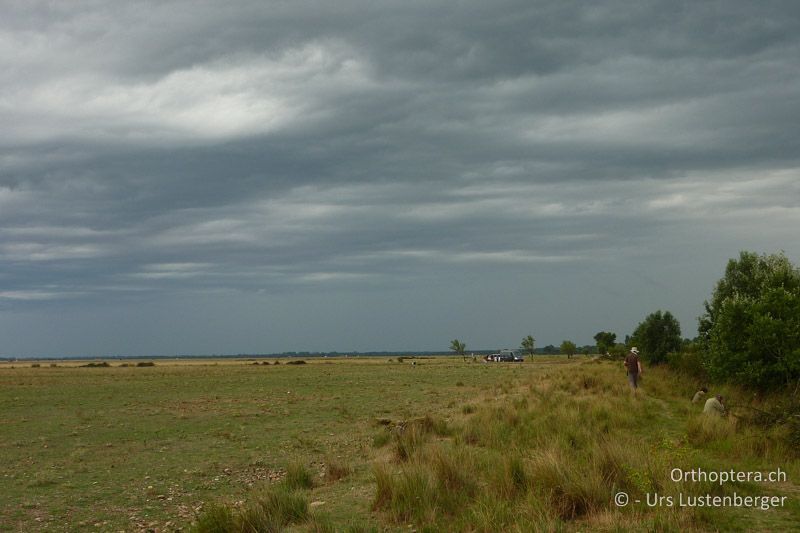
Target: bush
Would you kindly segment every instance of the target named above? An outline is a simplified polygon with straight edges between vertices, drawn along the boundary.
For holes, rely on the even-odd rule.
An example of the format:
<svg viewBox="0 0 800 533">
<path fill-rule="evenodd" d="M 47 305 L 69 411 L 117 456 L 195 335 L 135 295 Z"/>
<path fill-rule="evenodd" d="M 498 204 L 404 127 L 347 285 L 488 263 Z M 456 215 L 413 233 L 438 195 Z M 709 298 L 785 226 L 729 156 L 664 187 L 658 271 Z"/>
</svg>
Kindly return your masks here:
<svg viewBox="0 0 800 533">
<path fill-rule="evenodd" d="M 738 260 L 730 260 L 723 278 L 718 281 L 710 302 L 705 303 L 706 313 L 701 317 L 699 330 L 702 343 L 708 354 L 708 367 L 711 377 L 735 382 L 764 391 L 793 384 L 800 379 L 800 273 L 783 254 L 761 255 L 742 251 Z"/>
<path fill-rule="evenodd" d="M 665 362 L 668 353 L 679 351 L 682 345 L 681 331 L 679 323 L 669 311 L 663 313 L 659 310 L 646 317 L 644 321 L 639 324 L 633 334 L 632 341 L 641 349 L 642 357 L 651 364 L 659 364 Z"/>
<path fill-rule="evenodd" d="M 671 370 L 683 375 L 694 378 L 704 383 L 708 381 L 707 369 L 704 363 L 703 354 L 698 351 L 682 351 L 667 354 L 666 361 Z"/>
</svg>

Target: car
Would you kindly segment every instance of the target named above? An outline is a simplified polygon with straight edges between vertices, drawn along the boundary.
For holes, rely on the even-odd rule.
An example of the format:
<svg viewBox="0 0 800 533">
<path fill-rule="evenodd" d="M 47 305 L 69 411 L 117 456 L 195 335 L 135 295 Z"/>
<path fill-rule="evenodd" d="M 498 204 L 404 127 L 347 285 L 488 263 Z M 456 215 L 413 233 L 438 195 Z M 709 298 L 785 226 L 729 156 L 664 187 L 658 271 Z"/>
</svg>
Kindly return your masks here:
<svg viewBox="0 0 800 533">
<path fill-rule="evenodd" d="M 504 349 L 499 351 L 499 353 L 493 354 L 490 357 L 491 360 L 497 362 L 523 362 L 523 358 L 516 352 L 517 351 Z"/>
</svg>

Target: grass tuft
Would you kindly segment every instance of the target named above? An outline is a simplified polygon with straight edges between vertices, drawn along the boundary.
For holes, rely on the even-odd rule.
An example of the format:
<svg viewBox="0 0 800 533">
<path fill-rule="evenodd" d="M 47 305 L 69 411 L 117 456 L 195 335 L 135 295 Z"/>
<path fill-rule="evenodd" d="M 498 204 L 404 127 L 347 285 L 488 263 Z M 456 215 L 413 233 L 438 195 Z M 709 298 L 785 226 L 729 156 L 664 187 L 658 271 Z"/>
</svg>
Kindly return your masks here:
<svg viewBox="0 0 800 533">
<path fill-rule="evenodd" d="M 299 462 L 293 462 L 288 465 L 284 482 L 291 489 L 309 489 L 313 488 L 314 484 L 313 476 L 309 469 L 303 464 Z"/>
</svg>

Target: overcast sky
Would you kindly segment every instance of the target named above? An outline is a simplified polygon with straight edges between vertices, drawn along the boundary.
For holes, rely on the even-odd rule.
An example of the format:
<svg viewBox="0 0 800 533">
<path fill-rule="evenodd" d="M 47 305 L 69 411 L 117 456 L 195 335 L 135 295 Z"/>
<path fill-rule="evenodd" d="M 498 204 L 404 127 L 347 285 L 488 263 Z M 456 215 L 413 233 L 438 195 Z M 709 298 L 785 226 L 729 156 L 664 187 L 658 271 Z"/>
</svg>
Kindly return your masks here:
<svg viewBox="0 0 800 533">
<path fill-rule="evenodd" d="M 696 336 L 697 320 L 728 260 L 743 250 L 785 253 L 796 265 L 800 259 L 800 8 L 796 1 L 445 1 L 184 1 L 160 2 L 0 0 L 0 355 L 226 354 L 295 351 L 445 350 L 454 337 L 466 342 L 467 350 L 515 347 L 530 333 L 541 347 L 568 339 L 584 345 L 601 329 L 626 336 L 651 312 L 668 309 L 679 319 L 685 337 Z"/>
</svg>

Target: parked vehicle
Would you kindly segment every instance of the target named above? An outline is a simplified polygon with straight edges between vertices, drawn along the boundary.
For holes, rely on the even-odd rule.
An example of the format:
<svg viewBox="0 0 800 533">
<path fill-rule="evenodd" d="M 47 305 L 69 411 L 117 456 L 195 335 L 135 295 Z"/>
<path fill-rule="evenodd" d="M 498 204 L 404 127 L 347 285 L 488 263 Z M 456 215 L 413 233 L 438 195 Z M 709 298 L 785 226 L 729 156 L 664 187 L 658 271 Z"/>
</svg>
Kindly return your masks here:
<svg viewBox="0 0 800 533">
<path fill-rule="evenodd" d="M 502 349 L 498 353 L 487 355 L 487 361 L 500 362 L 523 362 L 523 358 L 514 350 Z"/>
</svg>

